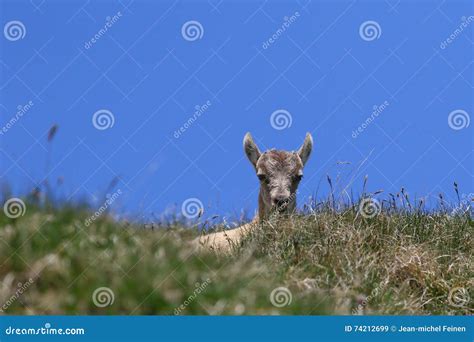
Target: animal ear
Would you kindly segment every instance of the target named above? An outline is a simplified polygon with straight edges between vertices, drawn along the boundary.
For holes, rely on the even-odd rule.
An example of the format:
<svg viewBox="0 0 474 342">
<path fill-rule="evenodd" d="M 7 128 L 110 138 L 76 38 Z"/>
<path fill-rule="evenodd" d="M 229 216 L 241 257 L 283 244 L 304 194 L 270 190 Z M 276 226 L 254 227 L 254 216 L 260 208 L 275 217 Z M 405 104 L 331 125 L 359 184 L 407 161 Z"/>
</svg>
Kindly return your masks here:
<svg viewBox="0 0 474 342">
<path fill-rule="evenodd" d="M 254 167 L 256 167 L 257 162 L 261 155 L 261 153 L 254 141 L 250 133 L 248 131 L 244 137 L 243 143 L 244 149 L 244 150 L 248 158 Z"/>
<path fill-rule="evenodd" d="M 307 133 L 304 141 L 303 144 L 298 151 L 298 154 L 301 159 L 303 163 L 303 165 L 305 165 L 311 153 L 313 145 L 313 141 L 312 137 L 310 133 Z"/>
</svg>

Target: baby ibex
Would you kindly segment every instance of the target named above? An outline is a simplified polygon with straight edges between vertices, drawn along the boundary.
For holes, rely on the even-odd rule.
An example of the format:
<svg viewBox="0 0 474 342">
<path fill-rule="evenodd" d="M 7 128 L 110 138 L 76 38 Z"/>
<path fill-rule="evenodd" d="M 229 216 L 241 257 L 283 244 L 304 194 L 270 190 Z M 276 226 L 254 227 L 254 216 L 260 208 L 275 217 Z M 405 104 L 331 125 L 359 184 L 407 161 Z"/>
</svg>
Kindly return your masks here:
<svg viewBox="0 0 474 342">
<path fill-rule="evenodd" d="M 303 176 L 303 168 L 309 158 L 312 150 L 313 142 L 311 134 L 307 133 L 303 144 L 298 151 L 291 152 L 273 149 L 262 153 L 254 142 L 250 133 L 246 133 L 243 143 L 245 153 L 253 166 L 260 181 L 260 190 L 258 200 L 258 214 L 252 222 L 244 225 L 232 230 L 219 232 L 206 235 L 201 237 L 196 241 L 201 246 L 224 251 L 229 250 L 232 244 L 237 244 L 243 236 L 253 229 L 258 226 L 258 222 L 261 222 L 270 218 L 273 213 L 286 214 L 294 212 L 296 208 L 296 194 L 298 186 Z"/>
</svg>

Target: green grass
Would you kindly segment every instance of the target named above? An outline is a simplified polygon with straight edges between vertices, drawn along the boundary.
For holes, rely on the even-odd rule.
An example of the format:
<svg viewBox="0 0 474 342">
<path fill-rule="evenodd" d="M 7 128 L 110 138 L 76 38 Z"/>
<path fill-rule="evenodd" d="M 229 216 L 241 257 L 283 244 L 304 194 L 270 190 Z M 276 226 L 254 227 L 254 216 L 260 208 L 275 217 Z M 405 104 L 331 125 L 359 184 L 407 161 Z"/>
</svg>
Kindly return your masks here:
<svg viewBox="0 0 474 342">
<path fill-rule="evenodd" d="M 138 225 L 115 221 L 105 215 L 86 227 L 84 223 L 91 214 L 87 209 L 74 207 L 39 208 L 27 203 L 27 210 L 24 216 L 12 220 L 0 213 L 0 304 L 6 314 L 175 314 L 179 308 L 179 314 L 271 314 L 306 314 L 315 315 L 338 314 L 473 314 L 473 221 L 469 214 L 450 216 L 443 212 L 429 213 L 415 210 L 383 212 L 371 219 L 358 215 L 356 205 L 336 212 L 327 206 L 314 212 L 276 220 L 262 225 L 228 255 L 218 255 L 212 252 L 195 254 L 187 242 L 199 234 L 197 229 L 191 229 L 180 223 L 174 223 L 151 230 Z M 271 304 L 270 295 L 276 287 L 287 287 L 291 295 L 291 303 L 280 308 Z M 102 308 L 94 304 L 93 293 L 99 287 L 107 287 L 113 292 L 114 302 Z M 30 284 L 18 295 L 19 284 Z"/>
</svg>

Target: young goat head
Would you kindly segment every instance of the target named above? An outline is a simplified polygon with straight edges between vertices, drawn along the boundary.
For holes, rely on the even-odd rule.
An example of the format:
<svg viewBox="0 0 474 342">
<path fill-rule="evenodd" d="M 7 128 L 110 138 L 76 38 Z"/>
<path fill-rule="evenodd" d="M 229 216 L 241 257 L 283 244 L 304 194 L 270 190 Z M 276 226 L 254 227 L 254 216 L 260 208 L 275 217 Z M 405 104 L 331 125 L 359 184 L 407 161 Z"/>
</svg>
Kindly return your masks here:
<svg viewBox="0 0 474 342">
<path fill-rule="evenodd" d="M 303 144 L 298 151 L 291 152 L 274 149 L 261 153 L 254 141 L 250 133 L 246 133 L 243 143 L 245 153 L 253 166 L 260 181 L 259 203 L 258 216 L 260 221 L 267 219 L 272 212 L 287 213 L 293 212 L 296 207 L 296 194 L 299 183 L 303 176 L 303 168 L 309 158 L 312 150 L 313 142 L 311 134 L 307 133 Z"/>
</svg>

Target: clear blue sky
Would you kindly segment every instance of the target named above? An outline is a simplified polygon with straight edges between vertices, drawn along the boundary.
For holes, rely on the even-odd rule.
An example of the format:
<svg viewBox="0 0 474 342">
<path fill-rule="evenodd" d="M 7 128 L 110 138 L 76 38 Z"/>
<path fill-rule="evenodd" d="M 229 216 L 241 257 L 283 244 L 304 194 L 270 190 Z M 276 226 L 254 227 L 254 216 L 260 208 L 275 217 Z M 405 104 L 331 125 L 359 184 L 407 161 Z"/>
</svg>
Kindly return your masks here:
<svg viewBox="0 0 474 342">
<path fill-rule="evenodd" d="M 49 172 L 50 183 L 62 176 L 64 183 L 55 191 L 71 201 L 86 197 L 95 204 L 115 176 L 122 194 L 113 205 L 114 211 L 136 215 L 157 215 L 179 209 L 187 198 L 199 198 L 208 214 L 232 215 L 246 209 L 252 212 L 257 206 L 257 179 L 242 150 L 242 137 L 250 130 L 261 147 L 295 149 L 301 144 L 307 130 L 313 134 L 315 146 L 300 189 L 300 203 L 317 190 L 320 198 L 328 194 L 327 175 L 340 180 L 341 187 L 351 184 L 354 193 L 360 192 L 364 175 L 369 175 L 368 189 L 395 193 L 404 186 L 412 196 L 434 196 L 441 192 L 454 200 L 453 181 L 458 182 L 462 194 L 473 192 L 473 123 L 467 126 L 473 114 L 473 46 L 474 14 L 472 1 L 187 1 L 8 1 L 2 0 L 0 14 L 3 34 L 0 38 L 0 123 L 6 129 L 0 136 L 1 183 L 10 185 L 17 196 L 27 192 Z M 113 126 L 103 130 L 93 127 L 93 115 L 100 110 L 108 110 L 114 118 Z M 276 110 L 278 115 L 291 116 L 291 126 L 276 130 L 269 119 Z M 55 123 L 59 128 L 52 144 L 47 143 L 47 131 Z M 24 106 L 30 102 L 34 104 L 22 115 L 16 114 L 18 105 Z M 197 119 L 184 131 L 175 133 L 193 116 Z M 196 107 L 211 104 L 199 115 L 195 115 Z M 373 119 L 366 128 L 356 131 L 369 117 Z M 51 163 L 47 169 L 47 154 L 51 148 Z M 373 106 L 384 107 L 374 115 Z"/>
</svg>

